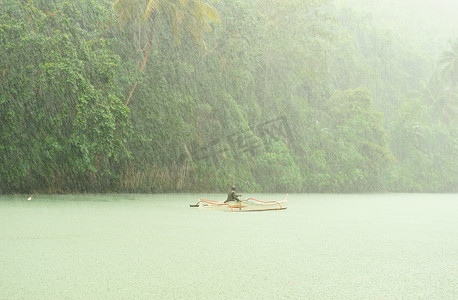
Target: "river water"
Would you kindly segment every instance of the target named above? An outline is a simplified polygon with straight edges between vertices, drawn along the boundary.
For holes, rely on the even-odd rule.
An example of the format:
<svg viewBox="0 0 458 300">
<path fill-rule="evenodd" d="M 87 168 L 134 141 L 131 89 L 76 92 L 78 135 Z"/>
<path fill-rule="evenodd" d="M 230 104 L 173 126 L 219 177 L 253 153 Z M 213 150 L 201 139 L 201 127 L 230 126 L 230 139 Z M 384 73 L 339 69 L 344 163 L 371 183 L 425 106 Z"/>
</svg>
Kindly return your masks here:
<svg viewBox="0 0 458 300">
<path fill-rule="evenodd" d="M 288 210 L 261 212 L 239 213 L 204 211 L 188 207 L 201 197 L 223 201 L 225 195 L 162 194 L 156 195 L 35 195 L 31 201 L 27 201 L 28 195 L 0 196 L 0 299 L 458 299 L 458 194 L 390 194 L 344 195 L 305 194 L 289 195 Z M 265 194 L 243 196 L 266 200 L 281 200 L 285 195 Z"/>
</svg>

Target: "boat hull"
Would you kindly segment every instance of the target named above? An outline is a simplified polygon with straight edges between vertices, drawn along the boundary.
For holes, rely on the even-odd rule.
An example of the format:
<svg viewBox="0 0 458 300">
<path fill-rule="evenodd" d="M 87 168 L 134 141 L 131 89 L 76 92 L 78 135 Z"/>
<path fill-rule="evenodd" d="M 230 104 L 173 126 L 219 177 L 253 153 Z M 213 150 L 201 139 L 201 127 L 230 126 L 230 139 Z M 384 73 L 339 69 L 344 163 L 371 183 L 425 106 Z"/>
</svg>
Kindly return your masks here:
<svg viewBox="0 0 458 300">
<path fill-rule="evenodd" d="M 252 198 L 244 200 L 240 201 L 231 201 L 227 202 L 210 200 L 206 199 L 200 199 L 198 203 L 194 205 L 191 205 L 191 207 L 197 207 L 201 210 L 226 211 L 231 212 L 241 212 L 258 211 L 281 210 L 286 210 L 288 203 L 286 198 L 281 201 L 262 201 Z"/>
</svg>

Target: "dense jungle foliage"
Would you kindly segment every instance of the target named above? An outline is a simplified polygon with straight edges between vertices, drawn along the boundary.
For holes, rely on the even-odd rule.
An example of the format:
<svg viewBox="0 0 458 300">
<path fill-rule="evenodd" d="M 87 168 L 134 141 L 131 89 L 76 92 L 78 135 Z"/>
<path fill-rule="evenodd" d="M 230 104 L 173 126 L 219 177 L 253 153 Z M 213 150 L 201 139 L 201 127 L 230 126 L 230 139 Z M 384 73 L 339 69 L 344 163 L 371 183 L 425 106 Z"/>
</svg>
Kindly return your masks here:
<svg viewBox="0 0 458 300">
<path fill-rule="evenodd" d="M 436 53 L 428 45 L 427 37 L 401 36 L 355 8 L 337 7 L 333 1 L 301 0 L 241 0 L 210 2 L 198 0 L 66 0 L 2 0 L 0 7 L 0 193 L 65 192 L 172 192 L 225 191 L 234 183 L 244 192 L 458 192 L 458 38 Z"/>
</svg>

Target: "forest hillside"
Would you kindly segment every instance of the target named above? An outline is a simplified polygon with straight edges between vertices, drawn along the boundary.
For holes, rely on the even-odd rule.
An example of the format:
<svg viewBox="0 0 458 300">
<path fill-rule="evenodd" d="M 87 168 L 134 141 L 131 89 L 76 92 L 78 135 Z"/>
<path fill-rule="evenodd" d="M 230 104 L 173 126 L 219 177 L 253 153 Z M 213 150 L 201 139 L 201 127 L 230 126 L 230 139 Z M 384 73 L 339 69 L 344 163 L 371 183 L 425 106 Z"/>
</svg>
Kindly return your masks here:
<svg viewBox="0 0 458 300">
<path fill-rule="evenodd" d="M 245 192 L 458 192 L 458 37 L 449 25 L 453 20 L 445 17 L 439 22 L 413 30 L 411 25 L 422 20 L 386 15 L 391 1 L 374 13 L 368 13 L 370 1 L 365 6 L 359 1 L 271 0 L 195 1 L 89 0 L 56 1 L 44 0 L 2 0 L 0 7 L 0 193 L 133 192 L 177 192 L 226 191 L 232 183 Z M 408 15 L 411 6 L 404 5 L 400 11 Z"/>
</svg>

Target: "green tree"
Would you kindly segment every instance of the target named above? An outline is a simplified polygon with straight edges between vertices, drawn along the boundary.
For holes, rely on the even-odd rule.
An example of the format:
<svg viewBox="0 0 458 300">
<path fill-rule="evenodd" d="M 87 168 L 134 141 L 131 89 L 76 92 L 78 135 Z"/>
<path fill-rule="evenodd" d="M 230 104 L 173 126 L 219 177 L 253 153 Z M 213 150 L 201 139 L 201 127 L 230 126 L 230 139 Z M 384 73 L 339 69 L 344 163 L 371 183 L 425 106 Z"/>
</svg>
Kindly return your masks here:
<svg viewBox="0 0 458 300">
<path fill-rule="evenodd" d="M 11 192 L 41 190 L 56 191 L 112 188 L 116 183 L 116 164 L 128 156 L 125 142 L 129 131 L 128 110 L 120 99 L 120 90 L 113 84 L 120 58 L 113 52 L 112 41 L 107 37 L 111 17 L 108 2 L 102 2 L 101 6 L 91 7 L 91 1 L 82 0 L 71 2 L 48 3 L 44 11 L 31 1 L 25 3 L 11 0 L 5 0 L 0 7 L 0 37 L 2 46 L 0 50 L 0 68 L 2 72 L 0 92 L 0 190 Z"/>
<path fill-rule="evenodd" d="M 455 117 L 456 119 L 456 111 L 452 111 L 455 107 L 452 101 L 456 100 L 456 88 L 458 81 L 458 40 L 453 44 L 451 49 L 443 53 L 439 62 L 442 67 L 442 75 L 445 81 L 448 82 L 449 87 L 448 98 L 446 106 L 443 117 L 443 122 L 451 122 L 450 118 Z"/>
<path fill-rule="evenodd" d="M 138 71 L 143 72 L 150 54 L 152 44 L 156 18 L 162 18 L 164 19 L 157 22 L 167 22 L 171 24 L 173 32 L 173 38 L 176 44 L 180 43 L 183 32 L 189 33 L 195 42 L 204 44 L 203 38 L 203 33 L 211 30 L 212 28 L 210 24 L 218 22 L 220 17 L 216 9 L 203 1 L 197 0 L 114 0 L 114 7 L 118 14 L 121 24 L 124 25 L 133 23 L 136 28 L 138 28 L 135 32 L 136 47 L 138 52 L 142 53 L 142 59 L 138 61 Z M 128 105 L 139 81 L 135 81 L 132 86 L 125 101 L 125 105 Z M 146 43 L 142 40 L 146 39 Z"/>
<path fill-rule="evenodd" d="M 382 176 L 389 165 L 394 162 L 394 157 L 388 147 L 386 137 L 386 133 L 383 127 L 383 115 L 373 107 L 373 102 L 367 90 L 359 88 L 354 90 L 337 91 L 328 102 L 331 120 L 330 125 L 330 133 L 333 137 L 332 142 L 326 146 L 326 150 L 330 152 L 329 160 L 334 169 L 332 170 L 336 180 L 335 185 L 342 191 L 366 191 L 369 189 L 374 189 L 383 190 Z"/>
<path fill-rule="evenodd" d="M 398 192 L 429 192 L 433 191 L 437 192 L 456 191 L 456 183 L 458 179 L 458 173 L 456 166 L 458 159 L 456 152 L 458 148 L 458 137 L 456 129 L 448 126 L 444 126 L 438 121 L 431 117 L 428 107 L 418 100 L 410 100 L 400 107 L 400 113 L 402 117 L 395 125 L 390 135 L 390 146 L 396 158 L 396 164 L 392 166 L 388 181 L 390 185 L 388 190 Z"/>
<path fill-rule="evenodd" d="M 280 141 L 269 143 L 264 153 L 256 158 L 256 167 L 253 172 L 257 181 L 260 185 L 263 191 L 270 192 L 286 191 L 297 192 L 301 190 L 303 181 L 299 168 L 295 162 L 290 150 L 286 145 L 286 144 Z"/>
</svg>

